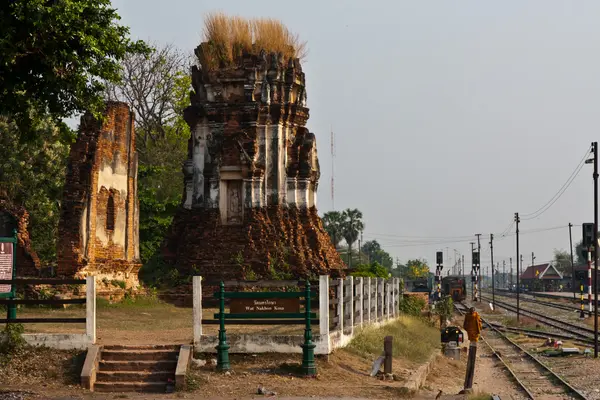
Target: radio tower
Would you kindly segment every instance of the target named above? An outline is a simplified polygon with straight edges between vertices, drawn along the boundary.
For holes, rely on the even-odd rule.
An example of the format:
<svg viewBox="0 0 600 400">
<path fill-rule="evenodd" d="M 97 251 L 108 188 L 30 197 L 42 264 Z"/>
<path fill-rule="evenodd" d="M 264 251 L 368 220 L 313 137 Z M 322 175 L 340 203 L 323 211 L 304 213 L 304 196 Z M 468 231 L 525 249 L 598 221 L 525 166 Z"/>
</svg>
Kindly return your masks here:
<svg viewBox="0 0 600 400">
<path fill-rule="evenodd" d="M 331 143 L 331 193 L 332 211 L 335 211 L 335 201 L 334 190 L 335 192 L 334 186 L 335 168 L 334 170 L 335 163 L 334 158 L 335 160 L 335 153 L 334 134 L 332 128 L 331 129 L 330 139 Z"/>
</svg>

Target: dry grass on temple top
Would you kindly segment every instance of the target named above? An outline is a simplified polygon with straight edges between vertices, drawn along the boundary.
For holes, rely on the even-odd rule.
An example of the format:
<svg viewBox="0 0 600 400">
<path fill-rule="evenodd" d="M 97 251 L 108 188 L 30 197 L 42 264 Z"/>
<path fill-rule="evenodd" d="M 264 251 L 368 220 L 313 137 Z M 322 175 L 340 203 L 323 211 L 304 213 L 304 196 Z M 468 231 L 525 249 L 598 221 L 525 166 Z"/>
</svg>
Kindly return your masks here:
<svg viewBox="0 0 600 400">
<path fill-rule="evenodd" d="M 302 42 L 297 35 L 292 33 L 280 20 L 265 18 L 249 19 L 237 16 L 229 16 L 223 13 L 211 13 L 206 16 L 205 20 L 203 41 L 208 45 L 204 47 L 205 56 L 210 64 L 206 67 L 215 67 L 219 64 L 229 65 L 236 62 L 243 53 L 258 54 L 262 49 L 268 53 L 281 53 L 286 61 L 291 58 L 303 59 L 306 55 L 306 42 Z"/>
</svg>

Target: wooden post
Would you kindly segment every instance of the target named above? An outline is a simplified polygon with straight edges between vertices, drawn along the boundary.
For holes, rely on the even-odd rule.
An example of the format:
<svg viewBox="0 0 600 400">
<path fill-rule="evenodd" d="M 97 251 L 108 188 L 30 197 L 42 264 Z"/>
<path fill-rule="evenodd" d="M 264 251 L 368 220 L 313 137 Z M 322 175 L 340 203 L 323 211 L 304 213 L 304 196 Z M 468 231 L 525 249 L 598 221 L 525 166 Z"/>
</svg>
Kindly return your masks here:
<svg viewBox="0 0 600 400">
<path fill-rule="evenodd" d="M 372 295 L 371 288 L 371 277 L 368 277 L 367 280 L 367 320 L 370 325 L 371 321 L 371 307 L 372 309 L 371 300 L 371 293 Z"/>
<path fill-rule="evenodd" d="M 339 320 L 338 323 L 338 327 L 339 331 L 343 334 L 344 326 L 344 280 L 343 278 L 339 278 L 338 289 L 338 316 Z"/>
<path fill-rule="evenodd" d="M 202 307 L 202 276 L 193 276 L 193 283 L 192 287 L 193 291 L 192 293 L 193 297 L 193 342 L 194 346 L 199 346 L 202 334 L 202 316 L 203 312 Z"/>
<path fill-rule="evenodd" d="M 466 392 L 472 390 L 473 381 L 475 368 L 475 364 L 477 349 L 477 342 L 471 340 L 469 348 L 467 367 L 464 386 L 464 391 Z"/>
<path fill-rule="evenodd" d="M 95 276 L 87 276 L 86 279 L 86 334 L 92 344 L 96 344 L 96 285 Z"/>
<path fill-rule="evenodd" d="M 364 299 L 363 295 L 364 283 L 364 278 L 359 276 L 358 280 L 359 284 L 358 285 L 359 289 L 358 293 L 359 315 L 359 325 L 362 326 L 363 324 L 363 319 Z"/>
<path fill-rule="evenodd" d="M 329 339 L 329 275 L 320 275 L 319 278 L 319 322 L 320 320 L 319 329 L 319 333 L 326 342 L 328 347 Z M 329 346 L 328 349 L 329 352 Z"/>
<path fill-rule="evenodd" d="M 387 374 L 391 374 L 392 372 L 393 345 L 393 337 L 391 336 L 386 336 L 384 339 L 384 373 Z"/>
</svg>

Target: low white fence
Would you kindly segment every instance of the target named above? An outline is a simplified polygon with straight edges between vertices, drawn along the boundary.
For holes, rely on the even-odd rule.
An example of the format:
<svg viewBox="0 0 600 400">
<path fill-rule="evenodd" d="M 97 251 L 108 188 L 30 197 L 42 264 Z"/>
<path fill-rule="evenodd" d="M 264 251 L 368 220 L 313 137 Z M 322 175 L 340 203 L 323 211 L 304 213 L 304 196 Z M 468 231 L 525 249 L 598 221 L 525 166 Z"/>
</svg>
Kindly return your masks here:
<svg viewBox="0 0 600 400">
<path fill-rule="evenodd" d="M 330 279 L 328 275 L 319 276 L 318 291 L 318 309 L 311 310 L 318 312 L 319 332 L 314 325 L 313 341 L 316 345 L 315 354 L 330 354 L 334 349 L 345 346 L 350 342 L 357 327 L 385 324 L 398 316 L 399 301 L 401 293 L 401 280 L 397 278 L 386 279 L 376 278 L 348 277 L 344 279 Z M 302 335 L 233 334 L 228 332 L 227 337 L 231 353 L 260 353 L 267 352 L 290 353 L 301 353 Z M 215 347 L 218 343 L 217 335 L 203 335 L 202 314 L 202 276 L 193 276 L 193 340 L 196 352 L 216 352 Z M 228 322 L 226 326 L 234 324 L 236 322 Z"/>
</svg>

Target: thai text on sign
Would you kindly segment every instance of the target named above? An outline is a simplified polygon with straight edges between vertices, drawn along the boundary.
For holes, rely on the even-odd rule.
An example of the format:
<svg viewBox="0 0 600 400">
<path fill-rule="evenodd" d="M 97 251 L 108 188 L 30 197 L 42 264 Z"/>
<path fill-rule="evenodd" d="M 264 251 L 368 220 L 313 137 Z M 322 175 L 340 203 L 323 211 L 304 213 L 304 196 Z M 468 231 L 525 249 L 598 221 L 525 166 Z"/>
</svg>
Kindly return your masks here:
<svg viewBox="0 0 600 400">
<path fill-rule="evenodd" d="M 5 280 L 11 280 L 13 277 L 13 244 L 6 242 L 0 242 L 0 279 Z M 11 285 L 0 285 L 0 293 L 11 293 Z"/>
<path fill-rule="evenodd" d="M 279 299 L 275 298 L 263 299 L 251 299 L 243 298 L 237 299 L 231 299 L 230 308 L 230 313 L 300 313 L 300 302 L 299 298 L 289 298 Z"/>
</svg>

